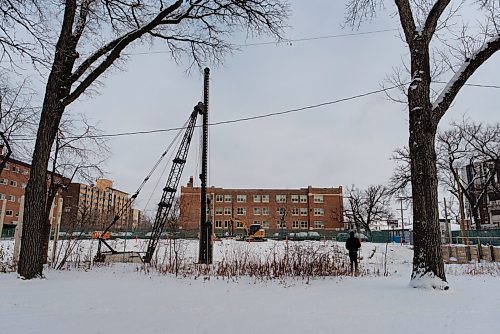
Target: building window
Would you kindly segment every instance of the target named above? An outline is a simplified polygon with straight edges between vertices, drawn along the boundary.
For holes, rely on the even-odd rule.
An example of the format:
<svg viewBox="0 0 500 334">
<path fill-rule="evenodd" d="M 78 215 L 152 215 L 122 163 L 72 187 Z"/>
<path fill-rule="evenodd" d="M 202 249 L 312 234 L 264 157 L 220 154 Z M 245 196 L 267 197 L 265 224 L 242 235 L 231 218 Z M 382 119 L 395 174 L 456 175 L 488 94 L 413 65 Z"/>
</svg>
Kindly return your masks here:
<svg viewBox="0 0 500 334">
<path fill-rule="evenodd" d="M 12 170 L 14 173 L 19 173 L 20 169 L 18 168 L 20 167 L 14 166 L 13 165 Z"/>
<path fill-rule="evenodd" d="M 237 210 L 237 215 L 246 215 L 246 209 L 242 207 L 238 207 Z"/>
<path fill-rule="evenodd" d="M 224 215 L 231 215 L 231 209 L 230 207 L 226 207 L 225 209 L 224 207 Z"/>
<path fill-rule="evenodd" d="M 216 202 L 223 202 L 223 195 L 216 195 Z"/>
<path fill-rule="evenodd" d="M 12 216 L 13 215 L 13 211 L 11 210 L 6 210 L 6 211 L 5 215 L 8 216 Z"/>
<path fill-rule="evenodd" d="M 295 207 L 291 209 L 291 214 L 294 216 L 298 216 L 299 214 L 299 209 Z"/>
<path fill-rule="evenodd" d="M 260 203 L 261 201 L 261 196 L 259 195 L 253 195 L 253 202 L 256 203 Z"/>
<path fill-rule="evenodd" d="M 281 216 L 285 215 L 285 208 L 277 208 L 276 213 Z"/>
<path fill-rule="evenodd" d="M 0 199 L 2 199 L 2 200 L 6 198 L 5 195 L 6 194 L 0 193 Z"/>
<path fill-rule="evenodd" d="M 323 229 L 324 227 L 324 223 L 321 221 L 315 221 L 314 223 L 315 229 Z"/>
<path fill-rule="evenodd" d="M 237 221 L 236 224 L 236 228 L 243 228 L 243 223 L 241 221 Z"/>
<path fill-rule="evenodd" d="M 220 220 L 216 220 L 215 223 L 215 228 L 219 229 L 222 228 L 222 221 Z"/>
<path fill-rule="evenodd" d="M 300 203 L 307 203 L 307 195 L 300 195 Z"/>
<path fill-rule="evenodd" d="M 300 208 L 300 215 L 303 216 L 307 216 L 308 214 L 307 208 Z"/>
<path fill-rule="evenodd" d="M 229 220 L 225 220 L 224 223 L 224 228 L 227 228 L 225 229 L 229 228 L 230 224 L 230 221 Z"/>
<path fill-rule="evenodd" d="M 256 220 L 255 221 L 254 219 L 253 224 L 259 224 L 260 226 L 260 221 Z"/>
<path fill-rule="evenodd" d="M 307 229 L 308 227 L 308 222 L 306 221 L 301 221 L 300 225 L 301 229 Z"/>
<path fill-rule="evenodd" d="M 296 220 L 292 221 L 292 229 L 298 229 L 299 227 L 299 221 L 294 221 Z"/>
<path fill-rule="evenodd" d="M 277 228 L 286 228 L 286 222 L 277 221 Z"/>
<path fill-rule="evenodd" d="M 242 203 L 247 201 L 247 196 L 245 195 L 237 195 L 237 202 Z"/>
<path fill-rule="evenodd" d="M 22 173 L 24 175 L 28 175 L 29 173 L 29 171 L 27 170 L 23 170 Z"/>
<path fill-rule="evenodd" d="M 299 195 L 291 195 L 291 202 L 294 203 L 299 203 Z"/>
<path fill-rule="evenodd" d="M 314 215 L 317 216 L 324 216 L 324 209 L 322 208 L 314 208 Z"/>
<path fill-rule="evenodd" d="M 64 210 L 64 212 L 71 212 L 71 207 L 65 207 Z"/>
<path fill-rule="evenodd" d="M 269 221 L 262 221 L 262 228 L 267 229 L 269 228 Z"/>
<path fill-rule="evenodd" d="M 0 184 L 5 185 L 9 184 L 8 183 L 8 180 L 4 178 L 0 178 Z"/>
<path fill-rule="evenodd" d="M 279 203 L 286 203 L 286 195 L 276 195 L 276 202 Z"/>
<path fill-rule="evenodd" d="M 324 201 L 323 195 L 314 195 L 314 203 L 323 203 Z"/>
<path fill-rule="evenodd" d="M 227 202 L 231 202 L 232 200 L 232 196 L 230 195 L 224 195 L 224 201 Z"/>
<path fill-rule="evenodd" d="M 215 214 L 218 215 L 222 215 L 223 211 L 223 209 L 221 207 L 217 207 L 215 210 Z"/>
<path fill-rule="evenodd" d="M 253 210 L 253 214 L 256 215 L 260 215 L 261 213 L 261 209 L 258 207 L 254 207 Z"/>
<path fill-rule="evenodd" d="M 269 215 L 269 208 L 267 207 L 263 207 L 262 210 L 262 215 Z"/>
<path fill-rule="evenodd" d="M 11 202 L 15 202 L 15 196 L 13 195 L 9 195 L 8 198 L 9 201 Z"/>
<path fill-rule="evenodd" d="M 261 199 L 262 203 L 269 203 L 269 195 L 261 195 Z"/>
</svg>

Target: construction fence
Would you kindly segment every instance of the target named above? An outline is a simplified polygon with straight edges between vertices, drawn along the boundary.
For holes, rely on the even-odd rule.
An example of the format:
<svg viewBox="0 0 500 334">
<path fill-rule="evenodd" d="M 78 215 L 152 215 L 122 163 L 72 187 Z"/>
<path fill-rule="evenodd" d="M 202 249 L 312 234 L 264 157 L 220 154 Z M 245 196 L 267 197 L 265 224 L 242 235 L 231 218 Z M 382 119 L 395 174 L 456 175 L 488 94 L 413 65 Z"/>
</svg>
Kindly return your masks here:
<svg viewBox="0 0 500 334">
<path fill-rule="evenodd" d="M 480 262 L 481 259 L 485 262 L 500 262 L 500 247 L 496 246 L 476 244 L 477 245 L 462 245 L 449 244 L 445 245 L 442 245 L 443 259 L 446 263 L 461 263 L 459 264 L 474 262 Z"/>
</svg>

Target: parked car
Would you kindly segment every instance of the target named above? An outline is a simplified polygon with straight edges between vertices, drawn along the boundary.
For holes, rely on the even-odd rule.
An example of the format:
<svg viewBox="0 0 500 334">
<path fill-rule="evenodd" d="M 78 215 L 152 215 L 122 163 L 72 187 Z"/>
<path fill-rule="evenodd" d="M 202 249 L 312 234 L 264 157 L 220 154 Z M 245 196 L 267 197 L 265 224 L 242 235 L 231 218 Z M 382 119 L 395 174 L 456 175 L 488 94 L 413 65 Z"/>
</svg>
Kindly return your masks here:
<svg viewBox="0 0 500 334">
<path fill-rule="evenodd" d="M 273 234 L 272 239 L 277 240 L 283 240 L 287 238 L 288 236 L 288 232 L 286 231 L 279 231 L 281 232 L 277 232 Z"/>
<path fill-rule="evenodd" d="M 309 231 L 308 233 L 307 231 L 307 236 L 308 240 L 321 240 L 321 236 L 318 232 L 314 231 Z"/>
<path fill-rule="evenodd" d="M 347 241 L 347 240 L 349 237 L 349 233 L 338 233 L 336 237 L 336 241 L 343 242 Z M 369 239 L 365 234 L 361 233 L 356 233 L 355 236 L 357 238 L 362 242 L 370 241 L 369 240 Z"/>
<path fill-rule="evenodd" d="M 341 242 L 345 242 L 349 237 L 349 233 L 338 233 L 336 237 L 336 241 Z"/>
<path fill-rule="evenodd" d="M 356 233 L 355 236 L 356 237 L 362 242 L 366 242 L 370 240 L 369 239 L 365 234 L 361 233 Z"/>
</svg>

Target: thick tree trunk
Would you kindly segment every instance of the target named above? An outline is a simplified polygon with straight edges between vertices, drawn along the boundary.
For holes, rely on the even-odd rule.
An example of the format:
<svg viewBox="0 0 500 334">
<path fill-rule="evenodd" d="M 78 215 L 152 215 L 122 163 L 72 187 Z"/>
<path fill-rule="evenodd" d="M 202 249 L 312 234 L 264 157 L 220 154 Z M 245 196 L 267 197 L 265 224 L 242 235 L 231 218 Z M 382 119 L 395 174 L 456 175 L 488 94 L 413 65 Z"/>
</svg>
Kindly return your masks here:
<svg viewBox="0 0 500 334">
<path fill-rule="evenodd" d="M 65 7 L 64 18 L 58 41 L 56 45 L 54 61 L 47 82 L 44 99 L 33 156 L 30 176 L 25 193 L 25 207 L 20 257 L 18 272 L 23 278 L 30 279 L 43 276 L 43 265 L 46 261 L 47 255 L 45 245 L 47 241 L 45 236 L 48 222 L 47 201 L 48 194 L 47 189 L 48 184 L 47 175 L 47 170 L 51 149 L 54 142 L 65 107 L 62 102 L 63 98 L 69 95 L 71 87 L 69 80 L 75 60 L 79 56 L 76 52 L 76 41 L 72 34 L 72 29 L 77 5 L 75 0 L 67 0 Z"/>
<path fill-rule="evenodd" d="M 62 114 L 62 108 L 50 108 L 52 104 L 47 101 L 52 99 L 49 95 L 55 95 L 53 90 L 48 89 L 46 95 L 46 102 L 43 108 L 36 141 L 35 146 L 30 176 L 25 193 L 25 206 L 20 257 L 18 272 L 24 278 L 29 279 L 43 276 L 43 264 L 48 254 L 43 254 L 45 240 L 44 233 L 47 222 L 46 208 L 47 192 L 47 167 L 51 149 Z"/>
<path fill-rule="evenodd" d="M 434 288 L 447 289 L 441 246 L 438 206 L 438 188 L 435 145 L 435 136 L 437 128 L 437 121 L 434 117 L 430 97 L 430 67 L 428 43 L 422 35 L 417 32 L 410 48 L 412 79 L 408 93 L 409 109 L 409 126 L 410 132 L 409 143 L 411 162 L 411 172 L 413 205 L 414 247 L 413 270 L 411 278 L 411 285 L 415 287 L 430 285 Z"/>
<path fill-rule="evenodd" d="M 414 247 L 413 270 L 411 277 L 414 285 L 418 285 L 418 280 L 425 277 L 431 278 L 436 277 L 446 282 L 446 278 L 444 270 L 444 265 L 442 257 L 440 228 L 439 224 L 436 158 L 434 142 L 434 133 L 427 126 L 423 125 L 422 115 L 419 117 L 410 118 L 410 124 L 413 124 L 413 135 L 410 135 L 411 155 L 412 188 L 413 206 L 413 224 L 414 228 L 413 235 Z M 437 288 L 441 288 L 441 284 L 437 281 L 432 283 L 433 287 Z"/>
</svg>

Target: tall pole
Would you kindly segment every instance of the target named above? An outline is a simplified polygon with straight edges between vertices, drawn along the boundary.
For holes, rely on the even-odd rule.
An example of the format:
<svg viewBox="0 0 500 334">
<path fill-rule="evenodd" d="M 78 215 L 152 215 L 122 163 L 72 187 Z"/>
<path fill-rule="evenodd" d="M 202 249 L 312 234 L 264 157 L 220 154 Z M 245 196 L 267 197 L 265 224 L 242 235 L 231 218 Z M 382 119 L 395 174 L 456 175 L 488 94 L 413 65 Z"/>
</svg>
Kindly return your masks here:
<svg viewBox="0 0 500 334">
<path fill-rule="evenodd" d="M 456 171 L 457 191 L 459 204 L 460 212 L 460 225 L 462 241 L 463 243 L 468 244 L 468 240 L 465 229 L 465 216 L 463 198 L 461 186 L 461 182 L 460 177 L 458 173 L 458 168 Z"/>
<path fill-rule="evenodd" d="M 15 241 L 14 246 L 13 261 L 15 266 L 17 267 L 19 260 L 21 244 L 22 235 L 23 223 L 24 207 L 24 203 L 25 197 L 23 196 L 25 195 L 21 196 L 20 205 L 19 215 L 18 219 L 18 223 L 15 229 Z"/>
<path fill-rule="evenodd" d="M 204 71 L 204 102 L 203 100 L 204 108 L 202 118 L 202 170 L 200 175 L 201 187 L 201 201 L 200 206 L 201 210 L 200 219 L 200 236 L 199 259 L 199 263 L 206 264 L 212 264 L 212 226 L 210 221 L 207 221 L 207 197 L 206 195 L 208 155 L 208 122 L 209 100 L 209 75 L 210 71 L 209 68 L 205 68 Z"/>
<path fill-rule="evenodd" d="M 400 204 L 401 220 L 401 233 L 400 242 L 401 246 L 403 244 L 404 232 L 404 221 L 403 210 L 404 212 L 403 205 L 403 199 L 401 196 L 400 200 Z"/>
<path fill-rule="evenodd" d="M 446 232 L 450 245 L 452 242 L 452 233 L 449 222 L 448 218 L 447 209 L 447 205 L 446 198 L 443 198 L 444 202 L 445 223 L 446 227 Z"/>
<path fill-rule="evenodd" d="M 5 198 L 1 200 L 2 202 L 2 207 L 0 215 L 0 238 L 1 238 L 5 216 L 7 200 L 6 198 Z"/>
</svg>

